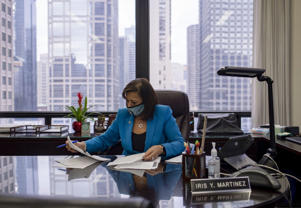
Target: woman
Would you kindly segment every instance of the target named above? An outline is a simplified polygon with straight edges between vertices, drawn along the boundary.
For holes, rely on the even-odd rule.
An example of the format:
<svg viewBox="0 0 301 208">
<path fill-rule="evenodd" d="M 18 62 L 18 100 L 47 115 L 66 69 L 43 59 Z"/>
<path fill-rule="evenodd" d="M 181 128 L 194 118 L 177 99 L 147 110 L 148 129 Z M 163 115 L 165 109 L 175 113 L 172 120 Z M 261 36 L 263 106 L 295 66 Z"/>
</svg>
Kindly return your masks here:
<svg viewBox="0 0 301 208">
<path fill-rule="evenodd" d="M 127 108 L 120 109 L 117 114 L 116 118 L 112 124 L 104 134 L 103 134 L 83 142 L 74 143 L 82 149 L 91 153 L 102 151 L 104 151 L 115 144 L 117 144 L 120 140 L 123 148 L 123 154 L 128 155 L 145 151 L 144 160 L 155 160 L 158 156 L 162 156 L 162 159 L 164 159 L 181 154 L 184 149 L 184 140 L 178 127 L 175 119 L 169 106 L 158 105 L 157 97 L 150 83 L 145 79 L 142 78 L 131 81 L 124 89 L 122 95 L 126 102 Z M 69 146 L 66 140 L 66 146 L 69 151 L 74 152 Z"/>
</svg>

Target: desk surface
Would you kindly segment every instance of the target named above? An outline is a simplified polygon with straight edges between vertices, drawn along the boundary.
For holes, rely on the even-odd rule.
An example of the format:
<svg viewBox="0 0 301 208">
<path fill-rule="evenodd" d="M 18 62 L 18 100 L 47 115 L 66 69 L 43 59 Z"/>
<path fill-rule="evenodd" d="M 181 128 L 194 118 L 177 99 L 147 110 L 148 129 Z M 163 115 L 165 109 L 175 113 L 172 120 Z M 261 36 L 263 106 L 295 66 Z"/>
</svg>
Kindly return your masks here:
<svg viewBox="0 0 301 208">
<path fill-rule="evenodd" d="M 286 179 L 281 179 L 282 187 L 279 191 L 252 189 L 251 195 L 249 200 L 240 200 L 230 201 L 210 202 L 210 198 L 199 197 L 199 198 L 190 197 L 189 184 L 183 183 L 181 175 L 182 171 L 181 164 L 161 164 L 165 167 L 163 171 L 156 174 L 152 173 L 145 173 L 143 177 L 136 177 L 129 173 L 112 170 L 103 163 L 97 163 L 83 170 L 75 169 L 64 169 L 57 167 L 56 159 L 66 157 L 64 156 L 13 156 L 16 169 L 14 172 L 15 184 L 15 193 L 25 195 L 51 195 L 51 197 L 65 196 L 84 197 L 117 198 L 127 198 L 133 196 L 141 196 L 148 199 L 155 204 L 159 204 L 162 207 L 181 207 L 193 205 L 213 207 L 237 207 L 264 206 L 269 203 L 273 203 L 283 197 L 283 194 L 288 187 L 288 183 Z M 5 186 L 10 186 L 7 182 L 2 180 L 0 184 L 0 191 L 5 192 Z M 231 196 L 224 196 L 220 199 L 226 200 L 233 199 Z M 205 200 L 205 202 L 200 202 L 199 200 Z M 115 156 L 106 156 L 110 158 Z M 67 179 L 73 178 L 71 181 Z M 5 169 L 2 164 L 2 169 Z"/>
</svg>

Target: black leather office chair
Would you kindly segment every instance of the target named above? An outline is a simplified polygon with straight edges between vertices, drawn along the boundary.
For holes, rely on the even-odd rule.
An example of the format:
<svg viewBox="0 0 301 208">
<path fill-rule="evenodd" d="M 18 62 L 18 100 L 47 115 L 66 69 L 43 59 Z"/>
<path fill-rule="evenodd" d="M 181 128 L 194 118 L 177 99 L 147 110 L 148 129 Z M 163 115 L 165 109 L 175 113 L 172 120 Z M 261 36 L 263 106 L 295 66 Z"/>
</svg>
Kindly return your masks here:
<svg viewBox="0 0 301 208">
<path fill-rule="evenodd" d="M 186 93 L 180 91 L 168 90 L 157 90 L 154 92 L 156 92 L 158 99 L 158 103 L 161 104 L 170 106 L 173 112 L 173 116 L 174 116 L 184 139 L 188 141 L 189 133 L 189 102 L 188 97 Z"/>
<path fill-rule="evenodd" d="M 60 196 L 56 197 L 40 196 L 26 196 L 11 194 L 0 194 L 0 207 L 11 208 L 54 208 L 52 207 L 59 208 L 97 208 L 101 207 L 112 208 L 153 208 L 152 204 L 147 200 L 143 198 L 139 197 L 127 198 L 112 198 L 108 199 L 96 198 L 86 198 L 64 197 Z"/>
</svg>

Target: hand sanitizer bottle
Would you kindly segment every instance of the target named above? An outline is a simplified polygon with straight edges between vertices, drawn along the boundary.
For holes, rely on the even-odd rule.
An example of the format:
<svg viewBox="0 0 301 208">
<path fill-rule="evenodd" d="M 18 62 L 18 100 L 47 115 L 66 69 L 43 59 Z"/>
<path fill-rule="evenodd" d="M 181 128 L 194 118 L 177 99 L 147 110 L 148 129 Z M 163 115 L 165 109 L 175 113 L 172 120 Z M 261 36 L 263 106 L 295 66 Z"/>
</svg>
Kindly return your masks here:
<svg viewBox="0 0 301 208">
<path fill-rule="evenodd" d="M 218 156 L 217 155 L 217 151 L 215 147 L 216 143 L 214 142 L 212 142 L 211 158 L 208 162 L 208 177 L 211 178 L 219 178 L 220 176 L 220 160 Z"/>
</svg>

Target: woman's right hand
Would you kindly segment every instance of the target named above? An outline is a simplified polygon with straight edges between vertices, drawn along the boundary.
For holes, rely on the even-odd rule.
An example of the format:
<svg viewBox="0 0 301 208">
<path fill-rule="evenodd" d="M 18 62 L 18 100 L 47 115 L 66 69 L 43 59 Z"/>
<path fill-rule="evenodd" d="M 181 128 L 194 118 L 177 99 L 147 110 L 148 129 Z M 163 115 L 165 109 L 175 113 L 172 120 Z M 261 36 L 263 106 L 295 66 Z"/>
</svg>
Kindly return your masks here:
<svg viewBox="0 0 301 208">
<path fill-rule="evenodd" d="M 86 151 L 86 143 L 84 142 L 75 142 L 77 143 L 72 143 L 82 149 L 84 151 Z M 74 153 L 78 152 L 77 151 L 71 148 L 68 142 L 68 140 L 65 141 L 66 147 L 66 149 L 71 152 Z"/>
</svg>

